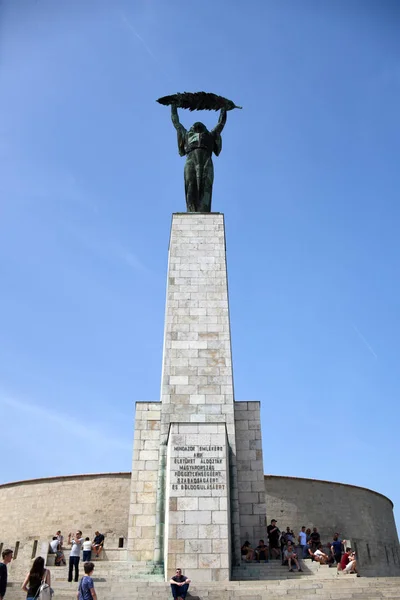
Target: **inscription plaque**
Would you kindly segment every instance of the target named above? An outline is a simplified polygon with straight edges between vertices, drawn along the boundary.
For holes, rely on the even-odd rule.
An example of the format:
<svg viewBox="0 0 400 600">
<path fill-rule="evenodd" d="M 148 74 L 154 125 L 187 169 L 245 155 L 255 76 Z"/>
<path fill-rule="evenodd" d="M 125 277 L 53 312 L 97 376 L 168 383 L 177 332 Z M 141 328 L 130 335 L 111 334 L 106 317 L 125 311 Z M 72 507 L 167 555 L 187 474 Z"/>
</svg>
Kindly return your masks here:
<svg viewBox="0 0 400 600">
<path fill-rule="evenodd" d="M 172 490 L 225 490 L 225 474 L 223 470 L 224 467 L 223 446 L 211 445 L 207 446 L 201 445 L 194 445 L 192 446 L 175 446 L 173 449 L 176 456 L 173 460 L 178 469 L 173 471 L 173 477 L 171 483 Z"/>
<path fill-rule="evenodd" d="M 229 579 L 230 557 L 230 531 L 228 446 L 225 424 L 171 423 L 168 444 L 167 458 L 165 540 L 165 562 L 166 572 L 171 573 L 178 566 L 186 570 L 198 581 L 213 581 Z"/>
</svg>

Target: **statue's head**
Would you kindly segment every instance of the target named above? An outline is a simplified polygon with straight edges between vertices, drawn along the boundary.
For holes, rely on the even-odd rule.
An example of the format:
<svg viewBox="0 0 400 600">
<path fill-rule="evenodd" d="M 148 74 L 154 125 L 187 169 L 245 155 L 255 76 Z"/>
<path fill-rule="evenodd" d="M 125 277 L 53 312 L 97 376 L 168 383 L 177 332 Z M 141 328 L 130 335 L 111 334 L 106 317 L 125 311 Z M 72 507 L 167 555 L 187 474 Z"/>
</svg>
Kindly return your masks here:
<svg viewBox="0 0 400 600">
<path fill-rule="evenodd" d="M 207 128 L 206 127 L 203 123 L 200 122 L 196 122 L 192 125 L 191 130 L 192 131 L 196 133 L 203 133 L 207 132 Z"/>
</svg>

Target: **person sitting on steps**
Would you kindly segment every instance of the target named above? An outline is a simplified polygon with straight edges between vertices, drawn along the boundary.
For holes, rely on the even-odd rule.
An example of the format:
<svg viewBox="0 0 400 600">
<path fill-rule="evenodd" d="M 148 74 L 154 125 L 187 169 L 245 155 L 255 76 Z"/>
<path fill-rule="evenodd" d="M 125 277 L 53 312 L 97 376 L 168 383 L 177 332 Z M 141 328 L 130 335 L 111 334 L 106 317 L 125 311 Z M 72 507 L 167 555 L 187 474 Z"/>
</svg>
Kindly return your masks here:
<svg viewBox="0 0 400 600">
<path fill-rule="evenodd" d="M 98 531 L 97 532 L 96 530 L 94 539 L 92 543 L 92 551 L 94 552 L 95 558 L 99 558 L 100 555 L 103 549 L 105 536 Z"/>
<path fill-rule="evenodd" d="M 329 556 L 322 551 L 322 545 L 323 544 L 319 543 L 317 548 L 313 554 L 311 549 L 310 551 L 309 551 L 314 560 L 315 561 L 320 563 L 321 564 L 328 564 L 329 560 Z"/>
<path fill-rule="evenodd" d="M 286 549 L 284 552 L 284 556 L 285 558 L 288 562 L 289 572 L 293 572 L 292 564 L 292 560 L 294 562 L 299 572 L 303 572 L 300 566 L 297 558 L 297 554 L 294 552 L 294 548 L 292 542 L 288 540 Z"/>
<path fill-rule="evenodd" d="M 341 567 L 344 574 L 352 573 L 356 573 L 358 578 L 360 576 L 358 572 L 357 565 L 356 555 L 354 551 L 352 552 L 350 548 L 346 548 L 346 553 L 342 556 Z"/>
<path fill-rule="evenodd" d="M 244 557 L 247 562 L 253 560 L 254 556 L 254 551 L 251 547 L 251 545 L 249 541 L 245 541 L 242 547 L 241 548 L 241 554 L 242 558 Z"/>
<path fill-rule="evenodd" d="M 269 550 L 268 546 L 265 544 L 263 539 L 262 539 L 260 540 L 259 541 L 259 545 L 256 547 L 255 552 L 257 562 L 260 562 L 260 560 L 264 560 L 268 562 L 268 558 Z"/>
<path fill-rule="evenodd" d="M 185 600 L 191 580 L 182 574 L 182 569 L 176 569 L 176 574 L 170 580 L 171 589 L 174 600 Z"/>
</svg>

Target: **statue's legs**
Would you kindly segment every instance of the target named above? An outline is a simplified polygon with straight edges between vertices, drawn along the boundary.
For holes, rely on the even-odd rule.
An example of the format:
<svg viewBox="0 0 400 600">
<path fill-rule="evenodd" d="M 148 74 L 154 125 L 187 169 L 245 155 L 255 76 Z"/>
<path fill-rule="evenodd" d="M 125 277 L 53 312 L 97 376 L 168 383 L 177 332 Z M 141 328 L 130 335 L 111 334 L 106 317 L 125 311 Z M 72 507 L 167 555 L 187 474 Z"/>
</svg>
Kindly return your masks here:
<svg viewBox="0 0 400 600">
<path fill-rule="evenodd" d="M 198 204 L 198 197 L 199 197 L 197 180 L 196 171 L 196 161 L 194 156 L 195 152 L 191 152 L 187 157 L 184 170 L 185 190 L 187 209 L 188 212 L 198 212 L 197 208 Z"/>
<path fill-rule="evenodd" d="M 213 164 L 211 156 L 207 158 L 207 159 L 203 167 L 202 172 L 200 194 L 200 200 L 199 205 L 198 212 L 211 212 L 212 192 L 214 173 Z"/>
<path fill-rule="evenodd" d="M 212 159 L 206 150 L 200 148 L 191 152 L 187 157 L 184 171 L 187 212 L 211 212 L 212 188 L 214 175 Z"/>
</svg>

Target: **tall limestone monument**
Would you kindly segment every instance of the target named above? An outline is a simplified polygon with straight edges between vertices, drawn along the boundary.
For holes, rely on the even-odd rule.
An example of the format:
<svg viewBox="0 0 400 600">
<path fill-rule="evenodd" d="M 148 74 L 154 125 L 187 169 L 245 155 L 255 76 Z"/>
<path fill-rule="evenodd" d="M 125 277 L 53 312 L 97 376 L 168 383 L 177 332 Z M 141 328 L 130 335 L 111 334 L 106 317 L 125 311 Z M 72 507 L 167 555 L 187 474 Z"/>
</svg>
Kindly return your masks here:
<svg viewBox="0 0 400 600">
<path fill-rule="evenodd" d="M 179 565 L 198 581 L 229 581 L 232 566 L 240 564 L 240 540 L 263 537 L 266 515 L 259 402 L 235 402 L 232 365 L 224 219 L 222 214 L 210 212 L 213 174 L 212 153 L 219 154 L 222 147 L 221 133 L 226 121 L 226 111 L 235 107 L 233 103 L 217 96 L 200 93 L 178 95 L 160 100 L 172 106 L 171 116 L 178 133 L 178 147 L 181 155 L 186 155 L 185 182 L 188 213 L 173 214 L 169 251 L 162 374 L 161 402 L 137 403 L 136 410 L 128 546 L 130 559 L 163 564 L 167 580 Z M 202 123 L 197 123 L 188 131 L 180 124 L 177 109 L 179 102 L 187 108 L 188 97 L 193 107 L 221 108 L 218 125 L 210 133 Z"/>
<path fill-rule="evenodd" d="M 240 540 L 264 537 L 266 513 L 259 402 L 235 402 L 233 382 L 225 244 L 224 216 L 217 213 L 180 213 L 173 215 L 169 252 L 162 375 L 161 402 L 137 403 L 136 411 L 128 547 L 131 559 L 139 561 L 163 562 L 167 579 L 178 565 L 198 581 L 229 580 L 231 567 L 240 562 Z"/>
</svg>

